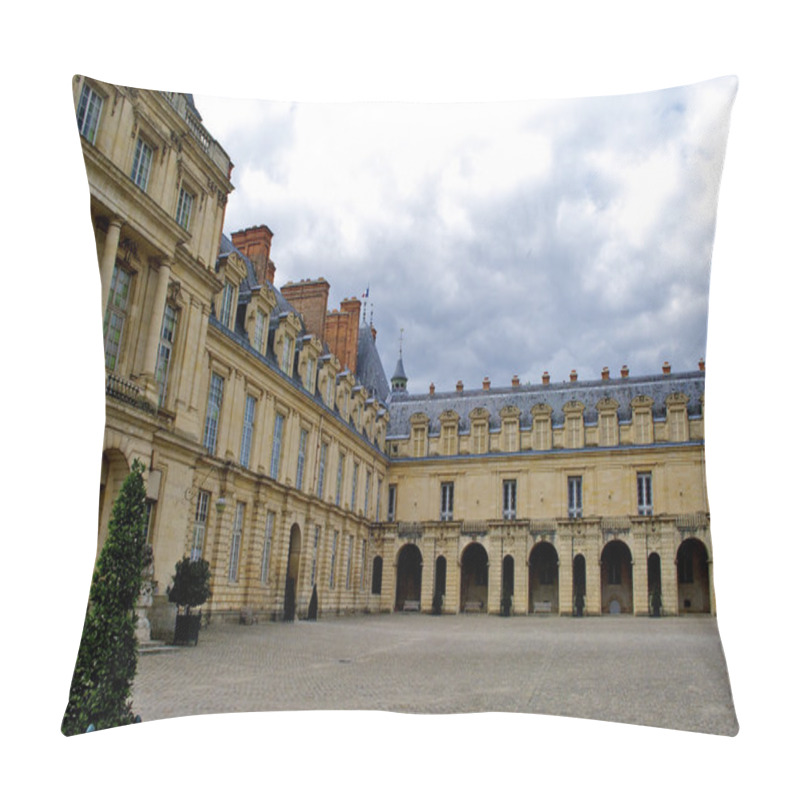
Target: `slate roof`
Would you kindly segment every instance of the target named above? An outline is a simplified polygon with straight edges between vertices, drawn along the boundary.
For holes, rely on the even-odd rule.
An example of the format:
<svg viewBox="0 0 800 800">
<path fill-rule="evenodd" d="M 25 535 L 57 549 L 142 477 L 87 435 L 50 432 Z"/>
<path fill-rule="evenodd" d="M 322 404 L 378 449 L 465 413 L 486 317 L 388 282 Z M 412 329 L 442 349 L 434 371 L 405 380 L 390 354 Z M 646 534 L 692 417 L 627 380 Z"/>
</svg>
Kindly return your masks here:
<svg viewBox="0 0 800 800">
<path fill-rule="evenodd" d="M 356 375 L 357 381 L 366 388 L 370 396 L 374 396 L 382 402 L 386 404 L 390 389 L 384 370 L 371 330 L 370 326 L 362 325 L 359 329 Z"/>
<path fill-rule="evenodd" d="M 507 406 L 516 406 L 520 411 L 520 429 L 529 429 L 532 424 L 532 407 L 543 402 L 553 409 L 552 422 L 557 427 L 564 424 L 563 406 L 570 401 L 579 401 L 585 405 L 584 422 L 590 425 L 597 422 L 598 414 L 596 405 L 602 398 L 610 398 L 619 402 L 618 417 L 622 423 L 632 420 L 631 401 L 640 394 L 654 399 L 653 414 L 655 420 L 664 419 L 666 415 L 666 397 L 679 391 L 689 397 L 688 412 L 690 417 L 700 416 L 701 397 L 704 393 L 705 372 L 697 371 L 603 380 L 556 383 L 545 385 L 495 388 L 421 395 L 401 395 L 393 393 L 390 400 L 390 416 L 388 436 L 406 438 L 410 433 L 410 416 L 420 411 L 429 417 L 429 433 L 436 434 L 440 431 L 439 417 L 444 411 L 453 410 L 459 415 L 458 431 L 467 432 L 470 428 L 469 412 L 482 407 L 489 412 L 490 431 L 501 428 L 500 411 Z"/>
</svg>

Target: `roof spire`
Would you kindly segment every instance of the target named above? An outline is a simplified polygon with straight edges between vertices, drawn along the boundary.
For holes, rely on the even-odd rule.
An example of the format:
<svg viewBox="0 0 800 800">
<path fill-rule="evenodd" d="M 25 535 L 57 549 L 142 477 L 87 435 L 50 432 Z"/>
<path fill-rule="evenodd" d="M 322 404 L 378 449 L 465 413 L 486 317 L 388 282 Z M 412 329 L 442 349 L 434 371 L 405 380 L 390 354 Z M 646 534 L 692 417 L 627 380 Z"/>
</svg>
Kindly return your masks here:
<svg viewBox="0 0 800 800">
<path fill-rule="evenodd" d="M 406 393 L 407 379 L 403 366 L 402 355 L 402 342 L 404 329 L 401 327 L 399 341 L 399 357 L 394 374 L 391 379 L 391 390 L 393 394 L 398 393 Z"/>
</svg>

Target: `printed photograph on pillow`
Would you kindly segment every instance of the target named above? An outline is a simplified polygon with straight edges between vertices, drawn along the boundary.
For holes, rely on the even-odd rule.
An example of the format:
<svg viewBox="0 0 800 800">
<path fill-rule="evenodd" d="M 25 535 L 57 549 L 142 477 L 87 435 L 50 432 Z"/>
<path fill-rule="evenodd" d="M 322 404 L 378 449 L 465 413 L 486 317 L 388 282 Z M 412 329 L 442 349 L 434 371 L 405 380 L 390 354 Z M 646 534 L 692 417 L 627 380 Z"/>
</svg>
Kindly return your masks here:
<svg viewBox="0 0 800 800">
<path fill-rule="evenodd" d="M 222 98 L 116 85 L 77 75 L 72 85 L 79 141 L 87 175 L 99 281 L 106 398 L 95 572 L 62 731 L 70 735 L 170 717 L 243 711 L 378 710 L 421 714 L 513 712 L 566 716 L 732 736 L 739 731 L 717 621 L 704 447 L 707 313 L 717 203 L 736 80 L 733 76 L 636 95 L 499 103 L 293 103 Z"/>
</svg>

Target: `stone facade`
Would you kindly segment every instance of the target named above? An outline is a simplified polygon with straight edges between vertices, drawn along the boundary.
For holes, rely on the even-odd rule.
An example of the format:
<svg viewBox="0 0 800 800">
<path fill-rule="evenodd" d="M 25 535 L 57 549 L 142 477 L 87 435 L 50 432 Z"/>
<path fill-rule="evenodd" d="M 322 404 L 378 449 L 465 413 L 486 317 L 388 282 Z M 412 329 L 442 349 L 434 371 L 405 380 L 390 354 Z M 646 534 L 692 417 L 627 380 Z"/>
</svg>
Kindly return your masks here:
<svg viewBox="0 0 800 800">
<path fill-rule="evenodd" d="M 697 372 L 632 378 L 624 367 L 621 377 L 551 383 L 547 374 L 535 389 L 513 376 L 510 387 L 467 390 L 409 396 L 401 358 L 390 386 L 377 353 L 374 327 L 359 323 L 360 300 L 343 299 L 338 310 L 327 310 L 329 284 L 322 278 L 276 288 L 271 231 L 265 225 L 222 235 L 232 164 L 226 153 L 206 130 L 190 95 L 140 91 L 77 77 L 74 98 L 89 184 L 102 290 L 106 372 L 106 424 L 100 497 L 98 549 L 103 543 L 113 499 L 136 456 L 147 466 L 148 534 L 155 555 L 151 617 L 155 633 L 169 625 L 165 592 L 177 561 L 188 553 L 211 562 L 213 598 L 203 609 L 213 619 L 280 619 L 306 616 L 315 589 L 320 614 L 414 610 L 454 613 L 633 613 L 715 612 L 703 450 L 703 364 Z"/>
</svg>

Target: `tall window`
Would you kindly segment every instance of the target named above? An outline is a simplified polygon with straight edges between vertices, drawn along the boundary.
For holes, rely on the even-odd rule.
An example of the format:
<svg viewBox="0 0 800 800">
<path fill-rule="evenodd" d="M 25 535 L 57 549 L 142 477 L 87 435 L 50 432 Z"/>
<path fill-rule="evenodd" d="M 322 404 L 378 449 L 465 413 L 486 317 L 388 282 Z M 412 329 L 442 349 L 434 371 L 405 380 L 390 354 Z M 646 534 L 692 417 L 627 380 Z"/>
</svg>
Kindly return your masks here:
<svg viewBox="0 0 800 800">
<path fill-rule="evenodd" d="M 578 518 L 582 517 L 582 477 L 578 476 L 572 476 L 568 478 L 568 516 L 571 518 Z"/>
<path fill-rule="evenodd" d="M 115 370 L 119 359 L 122 339 L 125 323 L 127 318 L 131 281 L 131 274 L 115 265 L 113 269 L 108 304 L 104 321 L 104 338 L 106 369 Z"/>
<path fill-rule="evenodd" d="M 381 510 L 382 492 L 382 479 L 378 477 L 377 486 L 377 498 L 376 507 L 375 522 L 380 521 Z"/>
<path fill-rule="evenodd" d="M 474 446 L 476 454 L 482 454 L 487 452 L 487 425 L 484 421 L 474 423 Z"/>
<path fill-rule="evenodd" d="M 176 214 L 176 222 L 187 231 L 190 228 L 191 214 L 194 202 L 194 196 L 186 190 L 182 185 L 179 192 L 178 204 Z"/>
<path fill-rule="evenodd" d="M 265 584 L 269 582 L 269 568 L 270 552 L 274 528 L 275 514 L 271 511 L 267 511 L 265 534 L 261 563 L 261 582 Z"/>
<path fill-rule="evenodd" d="M 451 521 L 453 518 L 453 504 L 454 484 L 451 482 L 441 483 L 441 495 L 440 518 L 443 521 Z"/>
<path fill-rule="evenodd" d="M 283 340 L 282 369 L 285 373 L 290 374 L 292 363 L 291 365 L 292 345 L 293 343 L 290 337 L 285 336 Z"/>
<path fill-rule="evenodd" d="M 391 522 L 395 521 L 396 517 L 397 489 L 397 484 L 390 484 L 388 488 L 388 500 L 387 521 Z"/>
<path fill-rule="evenodd" d="M 337 470 L 336 487 L 335 502 L 336 506 L 341 506 L 341 493 L 343 480 L 344 462 L 344 454 L 340 453 L 338 463 Z"/>
<path fill-rule="evenodd" d="M 333 589 L 335 586 L 335 572 L 338 538 L 339 534 L 338 531 L 334 531 L 332 545 L 330 567 L 329 584 L 329 588 Z"/>
<path fill-rule="evenodd" d="M 98 125 L 103 102 L 101 97 L 90 87 L 84 83 L 79 101 L 77 112 L 77 122 L 80 135 L 93 144 L 95 142 Z"/>
<path fill-rule="evenodd" d="M 504 449 L 507 452 L 515 452 L 519 449 L 517 439 L 518 422 L 515 420 L 504 420 L 502 426 Z"/>
<path fill-rule="evenodd" d="M 264 337 L 266 329 L 266 316 L 262 310 L 256 310 L 253 338 L 253 347 L 261 354 L 263 354 L 264 344 Z"/>
<path fill-rule="evenodd" d="M 151 147 L 142 138 L 138 138 L 137 140 L 131 177 L 135 184 L 144 191 L 146 191 L 149 179 L 152 161 L 153 151 Z"/>
<path fill-rule="evenodd" d="M 362 592 L 365 588 L 366 572 L 366 554 L 367 544 L 365 539 L 362 539 L 361 556 L 360 581 L 360 588 Z"/>
<path fill-rule="evenodd" d="M 325 477 L 327 461 L 328 446 L 327 442 L 322 442 L 320 448 L 320 458 L 318 479 L 317 488 L 317 496 L 321 499 L 323 498 Z"/>
<path fill-rule="evenodd" d="M 348 547 L 346 567 L 346 585 L 345 587 L 348 591 L 351 587 L 352 558 L 354 537 L 351 534 L 348 539 Z"/>
<path fill-rule="evenodd" d="M 308 357 L 306 367 L 306 388 L 310 393 L 314 393 L 315 362 L 315 359 L 310 356 Z"/>
<path fill-rule="evenodd" d="M 652 487 L 652 474 L 649 472 L 641 472 L 637 474 L 637 488 L 638 510 L 639 515 L 651 516 L 653 512 Z"/>
<path fill-rule="evenodd" d="M 359 465 L 358 463 L 354 463 L 353 467 L 352 486 L 351 499 L 350 510 L 355 511 L 358 481 Z"/>
<path fill-rule="evenodd" d="M 220 302 L 219 322 L 227 328 L 232 328 L 231 322 L 233 309 L 234 286 L 231 282 L 226 281 L 224 285 Z"/>
<path fill-rule="evenodd" d="M 454 455 L 456 452 L 456 425 L 452 424 L 447 424 L 442 427 L 442 455 Z"/>
<path fill-rule="evenodd" d="M 174 340 L 177 317 L 177 312 L 172 306 L 166 305 L 164 311 L 155 376 L 156 382 L 159 388 L 159 406 L 163 406 L 166 399 L 169 369 Z"/>
<path fill-rule="evenodd" d="M 249 468 L 254 424 L 256 401 L 255 397 L 247 394 L 245 404 L 240 451 L 240 463 L 244 468 Z"/>
<path fill-rule="evenodd" d="M 507 520 L 512 520 L 516 518 L 516 507 L 517 485 L 516 480 L 504 480 L 502 485 L 503 497 L 503 518 Z"/>
<path fill-rule="evenodd" d="M 299 445 L 298 450 L 298 457 L 296 475 L 296 481 L 295 485 L 298 490 L 302 490 L 303 486 L 304 471 L 306 456 L 308 434 L 307 430 L 301 428 Z"/>
<path fill-rule="evenodd" d="M 192 545 L 190 554 L 190 558 L 193 562 L 202 558 L 204 543 L 207 521 L 210 496 L 208 492 L 201 490 L 198 494 L 193 529 Z"/>
<path fill-rule="evenodd" d="M 238 581 L 239 557 L 240 553 L 243 524 L 244 510 L 245 504 L 242 502 L 237 502 L 235 511 L 231 543 L 228 581 Z"/>
<path fill-rule="evenodd" d="M 371 488 L 371 481 L 372 475 L 370 471 L 366 471 L 365 486 L 364 509 L 364 516 L 367 517 L 368 515 L 368 511 Z"/>
<path fill-rule="evenodd" d="M 213 455 L 216 450 L 219 420 L 220 416 L 223 396 L 224 379 L 216 373 L 212 373 L 210 382 L 207 406 L 207 411 L 204 430 L 203 445 L 208 452 Z"/>
<path fill-rule="evenodd" d="M 273 435 L 273 442 L 270 469 L 270 477 L 276 480 L 278 479 L 281 456 L 282 439 L 284 424 L 284 416 L 280 414 L 276 414 Z"/>
<path fill-rule="evenodd" d="M 550 417 L 536 417 L 534 420 L 534 450 L 550 450 L 551 422 Z"/>
<path fill-rule="evenodd" d="M 412 428 L 412 452 L 414 457 L 423 457 L 425 454 L 426 433 L 425 428 L 420 426 Z"/>
<path fill-rule="evenodd" d="M 581 416 L 572 415 L 568 415 L 565 420 L 566 434 L 566 447 L 576 449 L 582 447 L 583 420 Z"/>
</svg>

